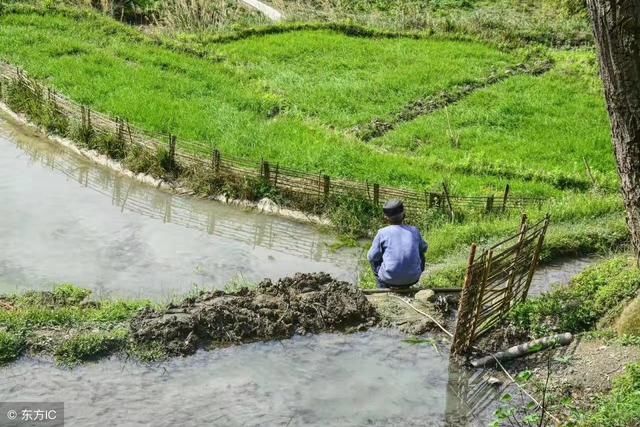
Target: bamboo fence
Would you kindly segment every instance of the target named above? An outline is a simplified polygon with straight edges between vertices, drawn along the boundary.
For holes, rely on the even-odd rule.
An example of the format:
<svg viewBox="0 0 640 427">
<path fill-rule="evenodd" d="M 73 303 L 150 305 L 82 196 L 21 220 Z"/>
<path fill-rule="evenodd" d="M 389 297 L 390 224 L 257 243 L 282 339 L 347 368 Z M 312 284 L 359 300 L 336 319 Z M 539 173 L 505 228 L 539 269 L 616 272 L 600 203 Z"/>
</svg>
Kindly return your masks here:
<svg viewBox="0 0 640 427">
<path fill-rule="evenodd" d="M 452 347 L 452 353 L 460 355 L 468 352 L 477 340 L 500 322 L 515 304 L 526 299 L 539 258 L 549 221 L 549 216 L 532 226 L 528 225 L 527 215 L 523 215 L 519 233 L 485 250 L 478 257 L 476 245 L 471 247 L 465 279 L 458 310 L 458 317 Z"/>
<path fill-rule="evenodd" d="M 342 254 L 334 253 L 326 244 L 319 241 L 311 229 L 293 228 L 281 221 L 253 221 L 229 215 L 222 217 L 204 205 L 182 196 L 144 191 L 137 185 L 127 184 L 109 171 L 101 168 L 80 167 L 73 161 L 66 157 L 38 151 L 28 144 L 23 144 L 18 141 L 18 145 L 31 159 L 59 172 L 81 185 L 110 199 L 113 205 L 124 211 L 136 213 L 162 222 L 175 224 L 187 228 L 199 230 L 224 239 L 264 248 L 284 254 L 300 256 L 308 259 L 340 263 Z"/>
<path fill-rule="evenodd" d="M 143 130 L 120 118 L 112 118 L 71 100 L 40 84 L 18 68 L 0 61 L 0 97 L 4 98 L 4 86 L 9 83 L 17 82 L 34 94 L 38 95 L 69 121 L 90 129 L 96 135 L 114 135 L 129 146 L 136 146 L 152 151 L 162 147 L 168 150 L 172 164 L 194 167 L 215 177 L 231 181 L 252 178 L 261 180 L 286 198 L 290 197 L 309 210 L 318 210 L 329 198 L 344 196 L 363 198 L 379 207 L 387 199 L 402 199 L 410 217 L 416 217 L 431 209 L 441 210 L 454 219 L 456 211 L 473 210 L 490 213 L 543 205 L 546 199 L 533 197 L 512 197 L 508 184 L 503 194 L 496 199 L 495 195 L 483 196 L 451 196 L 447 185 L 443 183 L 441 191 L 425 191 L 421 192 L 382 186 L 377 183 L 359 182 L 335 179 L 326 174 L 299 171 L 264 159 L 260 161 L 224 155 L 210 142 L 178 140 L 174 134 L 164 135 Z"/>
</svg>

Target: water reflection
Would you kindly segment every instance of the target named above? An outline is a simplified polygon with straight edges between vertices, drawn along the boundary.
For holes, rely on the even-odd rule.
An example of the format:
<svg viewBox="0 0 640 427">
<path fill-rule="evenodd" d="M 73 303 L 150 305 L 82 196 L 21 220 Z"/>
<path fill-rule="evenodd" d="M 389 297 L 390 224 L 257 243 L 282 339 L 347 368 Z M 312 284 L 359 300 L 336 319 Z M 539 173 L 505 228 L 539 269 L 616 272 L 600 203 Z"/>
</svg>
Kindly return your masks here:
<svg viewBox="0 0 640 427">
<path fill-rule="evenodd" d="M 577 275 L 581 273 L 596 262 L 599 259 L 595 257 L 584 257 L 573 259 L 561 259 L 540 268 L 535 272 L 530 287 L 529 296 L 537 296 L 552 289 L 554 285 L 566 285 Z"/>
<path fill-rule="evenodd" d="M 329 247 L 335 240 L 332 236 L 321 234 L 316 228 L 281 218 L 247 212 L 218 203 L 179 196 L 144 185 L 113 172 L 8 122 L 0 120 L 0 196 L 4 200 L 0 205 L 0 242 L 6 249 L 0 256 L 0 293 L 26 288 L 49 287 L 51 283 L 65 281 L 92 287 L 101 293 L 160 298 L 187 291 L 194 285 L 218 287 L 239 276 L 247 280 L 259 280 L 265 277 L 277 278 L 300 271 L 326 271 L 344 280 L 356 281 L 358 253 L 354 250 L 331 251 Z"/>
</svg>

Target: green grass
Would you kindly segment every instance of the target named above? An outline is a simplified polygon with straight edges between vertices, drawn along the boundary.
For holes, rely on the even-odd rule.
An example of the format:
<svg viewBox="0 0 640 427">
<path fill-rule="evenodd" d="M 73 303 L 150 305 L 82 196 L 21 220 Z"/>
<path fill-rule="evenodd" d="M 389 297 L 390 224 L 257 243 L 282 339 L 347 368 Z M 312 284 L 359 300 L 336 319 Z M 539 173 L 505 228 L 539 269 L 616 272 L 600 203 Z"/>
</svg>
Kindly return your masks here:
<svg viewBox="0 0 640 427">
<path fill-rule="evenodd" d="M 592 41 L 591 29 L 582 0 L 540 0 L 532 1 L 510 0 L 378 0 L 374 1 L 360 0 L 353 1 L 335 0 L 272 0 L 271 3 L 282 10 L 289 19 L 295 21 L 346 21 L 372 27 L 393 30 L 416 31 L 465 37 L 471 36 L 509 45 L 542 44 L 553 46 L 581 45 Z"/>
<path fill-rule="evenodd" d="M 18 358 L 22 352 L 24 348 L 25 342 L 21 336 L 14 334 L 2 331 L 0 331 L 0 366 L 4 364 L 12 362 Z"/>
<path fill-rule="evenodd" d="M 606 395 L 599 401 L 596 409 L 586 415 L 585 419 L 581 421 L 578 425 L 589 427 L 605 426 L 618 427 L 635 426 L 640 418 L 640 364 L 635 363 L 627 366 L 623 375 L 622 375 L 614 381 L 614 385 L 610 393 Z"/>
<path fill-rule="evenodd" d="M 323 64 L 317 53 L 305 51 L 303 42 L 273 50 L 280 53 L 261 70 L 247 71 L 247 65 L 235 66 L 232 60 L 210 60 L 162 47 L 133 30 L 97 15 L 72 11 L 36 12 L 19 6 L 17 14 L 7 10 L 0 18 L 0 57 L 24 67 L 30 74 L 52 85 L 79 102 L 87 103 L 97 110 L 124 117 L 148 130 L 178 134 L 178 147 L 188 148 L 182 140 L 200 140 L 216 146 L 225 154 L 268 159 L 272 162 L 312 172 L 323 171 L 333 176 L 378 182 L 398 187 L 433 188 L 445 179 L 452 182 L 457 193 L 478 194 L 502 191 L 507 180 L 499 176 L 473 175 L 436 164 L 428 157 L 384 152 L 330 127 L 357 121 L 385 111 L 389 113 L 414 97 L 422 97 L 456 82 L 483 77 L 491 68 L 491 60 L 501 65 L 511 61 L 511 56 L 482 44 L 437 40 L 381 39 L 354 38 L 328 32 L 308 32 L 271 36 L 268 40 L 298 36 L 305 42 L 326 45 L 324 52 L 338 52 L 332 58 L 346 57 L 329 70 L 303 73 L 306 64 Z M 514 195 L 559 195 L 551 183 L 511 180 Z M 350 94 L 365 94 L 362 110 L 353 108 L 357 101 L 338 97 L 340 88 L 347 88 Z M 304 111 L 316 108 L 331 125 L 318 123 Z M 255 38 L 238 42 L 257 51 L 265 41 Z M 322 102 L 333 98 L 334 106 L 346 102 L 346 110 L 329 111 Z M 315 89 L 310 83 L 309 94 L 305 94 L 300 82 L 324 83 Z M 212 46 L 213 51 L 234 49 L 235 43 Z M 576 117 L 568 114 L 565 129 L 577 126 Z M 379 45 L 382 49 L 379 59 L 371 58 L 370 49 Z M 459 67 L 460 55 L 475 57 L 464 67 Z M 432 55 L 451 65 L 428 65 Z M 259 73 L 275 73 L 273 82 L 258 77 Z M 418 58 L 402 62 L 402 55 L 414 52 Z M 273 93 L 271 88 L 287 82 L 282 93 Z M 276 67 L 287 55 L 292 59 L 288 66 Z M 376 75 L 375 85 L 367 82 L 366 75 Z M 598 154 L 610 154 L 606 146 L 598 148 Z M 406 80 L 406 86 L 395 95 L 402 80 Z M 442 157 L 451 156 L 443 149 Z"/>
<path fill-rule="evenodd" d="M 212 47 L 214 51 L 222 54 L 244 74 L 262 83 L 269 91 L 287 99 L 292 108 L 301 110 L 304 115 L 317 119 L 325 125 L 345 129 L 400 110 L 408 103 L 451 87 L 489 75 L 493 70 L 502 70 L 516 62 L 514 55 L 502 52 L 486 44 L 443 40 L 385 39 L 356 38 L 326 30 L 322 31 L 302 31 L 257 37 Z"/>
<path fill-rule="evenodd" d="M 86 361 L 96 360 L 117 351 L 124 349 L 127 341 L 128 333 L 128 329 L 115 329 L 117 330 L 106 332 L 89 332 L 78 334 L 63 342 L 56 348 L 54 355 L 57 363 L 67 366 L 73 366 Z"/>
<path fill-rule="evenodd" d="M 635 296 L 640 288 L 640 271 L 635 265 L 633 260 L 625 256 L 619 256 L 600 263 L 575 277 L 568 286 L 558 288 L 538 298 L 529 300 L 515 307 L 510 315 L 516 326 L 530 332 L 531 336 L 542 336 L 557 332 L 580 332 L 589 330 L 595 327 L 598 322 L 606 319 L 617 313 L 623 304 Z"/>
<path fill-rule="evenodd" d="M 143 300 L 121 301 L 115 300 L 93 301 L 89 298 L 91 291 L 68 284 L 56 286 L 52 292 L 40 292 L 32 291 L 16 295 L 0 296 L 3 306 L 0 310 L 0 365 L 14 361 L 26 352 L 32 354 L 52 354 L 59 364 L 71 366 L 89 360 L 93 360 L 114 353 L 123 351 L 145 361 L 161 358 L 162 352 L 160 348 L 143 348 L 128 342 L 128 323 L 141 309 L 152 306 L 150 302 Z"/>
<path fill-rule="evenodd" d="M 127 321 L 142 308 L 152 306 L 149 301 L 126 301 L 110 300 L 101 302 L 97 301 L 84 301 L 91 291 L 68 285 L 60 285 L 52 293 L 34 292 L 28 292 L 24 294 L 9 297 L 6 301 L 15 308 L 11 310 L 0 310 L 0 323 L 7 331 L 17 333 L 31 328 L 92 326 L 97 324 L 114 326 Z"/>
<path fill-rule="evenodd" d="M 404 124 L 374 142 L 383 149 L 428 160 L 439 169 L 448 169 L 476 174 L 511 176 L 515 178 L 547 181 L 559 187 L 582 185 L 587 186 L 591 183 L 584 164 L 586 159 L 599 185 L 612 189 L 617 188 L 618 182 L 614 160 L 610 147 L 610 134 L 608 118 L 595 65 L 595 57 L 591 51 L 556 54 L 556 67 L 546 74 L 538 77 L 521 75 L 477 92 L 449 108 Z M 452 133 L 457 138 L 457 147 L 452 147 Z"/>
</svg>

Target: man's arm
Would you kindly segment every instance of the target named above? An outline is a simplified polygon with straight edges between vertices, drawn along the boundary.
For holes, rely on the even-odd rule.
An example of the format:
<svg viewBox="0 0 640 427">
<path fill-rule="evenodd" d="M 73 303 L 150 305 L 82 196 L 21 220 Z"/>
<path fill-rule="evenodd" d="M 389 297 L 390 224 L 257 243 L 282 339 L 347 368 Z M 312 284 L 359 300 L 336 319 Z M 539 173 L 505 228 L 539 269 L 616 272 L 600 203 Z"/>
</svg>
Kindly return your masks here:
<svg viewBox="0 0 640 427">
<path fill-rule="evenodd" d="M 378 233 L 374 239 L 371 247 L 368 253 L 368 260 L 370 264 L 375 275 L 377 276 L 380 267 L 382 263 L 383 256 L 384 250 L 382 244 L 380 233 Z"/>
<path fill-rule="evenodd" d="M 428 245 L 424 239 L 422 237 L 420 233 L 418 233 L 419 237 L 419 251 L 421 263 L 421 269 L 424 273 L 426 266 L 426 253 L 428 249 Z"/>
</svg>

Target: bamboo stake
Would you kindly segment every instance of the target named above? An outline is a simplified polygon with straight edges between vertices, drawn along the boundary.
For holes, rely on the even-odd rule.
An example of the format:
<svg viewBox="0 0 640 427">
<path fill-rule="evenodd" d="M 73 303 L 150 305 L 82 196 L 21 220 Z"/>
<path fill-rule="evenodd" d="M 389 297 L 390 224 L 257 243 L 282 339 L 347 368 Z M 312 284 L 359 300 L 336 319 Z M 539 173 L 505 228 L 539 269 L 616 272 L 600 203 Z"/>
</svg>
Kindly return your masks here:
<svg viewBox="0 0 640 427">
<path fill-rule="evenodd" d="M 454 218 L 454 214 L 450 197 L 447 184 L 443 181 L 443 192 L 448 208 L 451 222 L 453 222 L 455 217 Z"/>
<path fill-rule="evenodd" d="M 534 274 L 539 262 L 539 258 L 540 254 L 544 241 L 550 218 L 548 213 L 545 218 L 545 222 L 539 236 L 537 244 L 535 249 L 528 276 L 526 282 L 521 300 L 524 302 L 526 300 L 530 287 Z"/>
<path fill-rule="evenodd" d="M 467 326 L 465 322 L 469 317 L 470 304 L 473 297 L 472 293 L 473 293 L 472 285 L 473 281 L 473 267 L 477 247 L 476 243 L 472 244 L 468 261 L 464 284 L 459 304 L 458 317 L 456 324 L 455 334 L 452 343 L 452 354 L 464 354 L 468 349 L 468 335 Z"/>
<path fill-rule="evenodd" d="M 520 232 L 517 244 L 514 257 L 509 269 L 508 277 L 509 277 L 507 286 L 504 298 L 504 303 L 502 312 L 503 316 L 508 310 L 511 304 L 512 292 L 513 285 L 515 277 L 516 267 L 517 260 L 519 255 L 522 248 L 522 243 L 526 234 L 527 230 L 527 215 L 523 213 L 521 221 Z"/>
<path fill-rule="evenodd" d="M 475 301 L 475 310 L 474 317 L 472 325 L 470 329 L 470 335 L 473 337 L 475 335 L 476 329 L 479 326 L 478 323 L 482 306 L 484 301 L 484 294 L 487 282 L 487 276 L 491 270 L 493 255 L 493 250 L 490 250 L 486 258 L 486 262 L 483 263 L 483 274 L 479 289 L 478 290 L 478 296 Z"/>
<path fill-rule="evenodd" d="M 505 188 L 505 190 L 503 198 L 502 208 L 502 212 L 505 212 L 508 198 L 510 191 L 510 186 L 508 183 Z"/>
<path fill-rule="evenodd" d="M 505 351 L 500 352 L 471 361 L 471 365 L 475 368 L 486 366 L 491 363 L 511 360 L 549 348 L 560 345 L 565 346 L 569 344 L 573 341 L 573 335 L 570 333 L 564 333 L 538 339 L 516 346 L 511 347 Z"/>
</svg>

